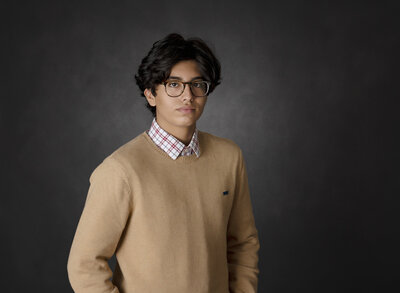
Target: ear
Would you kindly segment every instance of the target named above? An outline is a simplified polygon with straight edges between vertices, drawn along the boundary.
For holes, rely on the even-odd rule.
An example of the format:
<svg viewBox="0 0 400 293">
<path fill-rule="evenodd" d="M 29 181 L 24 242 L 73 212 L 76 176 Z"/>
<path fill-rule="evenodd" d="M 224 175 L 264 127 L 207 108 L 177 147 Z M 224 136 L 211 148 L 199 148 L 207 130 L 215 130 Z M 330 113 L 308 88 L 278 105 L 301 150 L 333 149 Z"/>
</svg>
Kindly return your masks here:
<svg viewBox="0 0 400 293">
<path fill-rule="evenodd" d="M 145 89 L 144 92 L 144 94 L 148 102 L 151 106 L 156 106 L 156 100 L 150 89 Z"/>
</svg>

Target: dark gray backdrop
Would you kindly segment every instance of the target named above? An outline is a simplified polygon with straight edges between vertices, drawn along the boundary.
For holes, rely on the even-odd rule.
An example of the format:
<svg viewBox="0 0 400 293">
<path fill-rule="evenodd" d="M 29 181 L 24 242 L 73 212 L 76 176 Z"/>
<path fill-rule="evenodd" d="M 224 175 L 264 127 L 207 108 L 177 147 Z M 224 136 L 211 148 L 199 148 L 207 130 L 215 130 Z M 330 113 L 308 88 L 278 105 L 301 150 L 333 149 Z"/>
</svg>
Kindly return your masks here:
<svg viewBox="0 0 400 293">
<path fill-rule="evenodd" d="M 391 2 L 353 1 L 262 1 L 222 2 L 148 1 L 35 1 L 3 5 L 3 91 L 1 95 L 2 147 L 1 221 L 2 225 L 2 292 L 71 292 L 66 271 L 68 253 L 87 193 L 90 173 L 111 152 L 149 127 L 151 118 L 132 78 L 139 63 L 154 42 L 171 32 L 182 33 L 185 37 L 200 36 L 211 45 L 222 64 L 223 82 L 210 97 L 198 127 L 202 130 L 232 139 L 243 149 L 247 165 L 254 211 L 261 242 L 259 292 L 383 292 L 398 286 L 399 274 L 399 173 L 398 61 L 399 39 L 396 9 Z"/>
</svg>

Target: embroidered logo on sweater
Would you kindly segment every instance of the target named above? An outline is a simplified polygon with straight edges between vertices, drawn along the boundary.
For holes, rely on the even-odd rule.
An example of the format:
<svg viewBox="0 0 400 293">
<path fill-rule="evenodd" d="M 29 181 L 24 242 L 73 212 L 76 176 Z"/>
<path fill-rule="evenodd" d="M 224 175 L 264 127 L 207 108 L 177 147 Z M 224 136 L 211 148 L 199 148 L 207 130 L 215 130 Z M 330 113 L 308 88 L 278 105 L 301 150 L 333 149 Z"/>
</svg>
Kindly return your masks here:
<svg viewBox="0 0 400 293">
<path fill-rule="evenodd" d="M 229 191 L 227 190 L 223 192 L 224 197 L 225 196 L 229 194 Z"/>
</svg>

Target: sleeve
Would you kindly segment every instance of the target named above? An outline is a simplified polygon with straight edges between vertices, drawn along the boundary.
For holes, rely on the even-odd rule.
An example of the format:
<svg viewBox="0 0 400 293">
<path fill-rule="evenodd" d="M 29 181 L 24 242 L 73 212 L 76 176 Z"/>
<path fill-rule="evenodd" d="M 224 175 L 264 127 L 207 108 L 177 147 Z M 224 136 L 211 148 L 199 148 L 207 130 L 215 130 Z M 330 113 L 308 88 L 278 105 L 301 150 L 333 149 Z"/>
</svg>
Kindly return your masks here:
<svg viewBox="0 0 400 293">
<path fill-rule="evenodd" d="M 131 191 L 124 172 L 116 160 L 109 157 L 104 160 L 93 172 L 90 177 L 90 185 L 86 200 L 75 234 L 70 251 L 67 266 L 68 275 L 71 286 L 75 293 L 119 293 L 119 289 L 111 282 L 112 271 L 107 262 L 113 255 L 132 209 Z"/>
<path fill-rule="evenodd" d="M 249 190 L 247 174 L 242 152 L 240 151 L 236 182 L 235 192 L 230 216 L 228 225 L 227 236 L 227 257 L 229 273 L 229 289 L 230 293 L 256 293 L 257 291 L 259 269 L 258 268 L 258 251 L 260 246 L 259 242 L 258 233 L 255 224 Z"/>
</svg>

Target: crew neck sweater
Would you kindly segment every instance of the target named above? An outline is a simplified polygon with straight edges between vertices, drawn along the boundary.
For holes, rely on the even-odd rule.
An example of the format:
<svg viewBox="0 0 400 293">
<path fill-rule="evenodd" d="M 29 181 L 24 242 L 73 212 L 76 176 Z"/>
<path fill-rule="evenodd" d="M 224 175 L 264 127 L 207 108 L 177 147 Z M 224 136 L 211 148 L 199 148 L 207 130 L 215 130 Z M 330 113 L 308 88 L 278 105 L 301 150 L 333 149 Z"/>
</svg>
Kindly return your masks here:
<svg viewBox="0 0 400 293">
<path fill-rule="evenodd" d="M 257 293 L 259 240 L 252 209 L 245 164 L 241 149 L 231 140 L 198 131 L 201 155 L 180 156 L 175 161 L 154 144 L 145 131 L 119 148 L 107 157 L 95 168 L 90 177 L 90 185 L 82 213 L 72 243 L 67 265 L 68 276 L 74 293 Z M 117 262 L 113 273 L 109 266 L 108 261 L 115 252 Z"/>
</svg>

